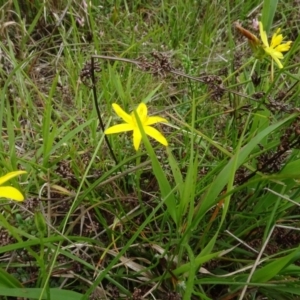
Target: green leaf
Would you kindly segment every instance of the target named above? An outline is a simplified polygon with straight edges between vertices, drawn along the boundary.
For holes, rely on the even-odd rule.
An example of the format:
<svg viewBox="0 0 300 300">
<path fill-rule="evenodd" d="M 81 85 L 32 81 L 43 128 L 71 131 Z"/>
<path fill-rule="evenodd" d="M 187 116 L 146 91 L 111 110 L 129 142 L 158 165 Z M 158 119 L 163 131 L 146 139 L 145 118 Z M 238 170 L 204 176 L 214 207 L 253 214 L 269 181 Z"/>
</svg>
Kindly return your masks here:
<svg viewBox="0 0 300 300">
<path fill-rule="evenodd" d="M 194 286 L 195 276 L 197 271 L 197 267 L 196 267 L 194 254 L 190 246 L 187 245 L 185 246 L 188 253 L 190 263 L 191 262 L 188 279 L 187 280 L 186 287 L 184 295 L 183 300 L 188 300 L 192 298 L 192 294 L 194 290 Z"/>
<path fill-rule="evenodd" d="M 207 210 L 211 208 L 216 202 L 222 191 L 229 180 L 228 176 L 233 170 L 233 165 L 235 165 L 235 170 L 241 166 L 242 164 L 246 162 L 254 148 L 259 144 L 261 140 L 278 128 L 296 116 L 292 115 L 287 118 L 279 122 L 268 127 L 262 131 L 252 138 L 250 142 L 243 147 L 239 152 L 233 156 L 228 163 L 219 174 L 215 180 L 210 186 L 199 207 L 195 221 L 195 227 L 202 218 L 205 214 Z M 236 155 L 239 157 L 236 162 Z"/>
<path fill-rule="evenodd" d="M 280 173 L 280 176 L 285 175 L 287 175 L 287 178 L 300 178 L 300 160 L 295 160 L 285 165 L 283 169 Z"/>
<path fill-rule="evenodd" d="M 171 149 L 169 147 L 167 148 L 168 160 L 169 164 L 171 168 L 174 179 L 179 191 L 180 197 L 182 197 L 183 191 L 183 178 L 178 164 L 172 153 Z"/>
<path fill-rule="evenodd" d="M 88 126 L 93 122 L 94 122 L 94 119 L 91 119 L 77 126 L 77 127 L 70 131 L 64 136 L 54 145 L 51 142 L 51 146 L 47 147 L 48 150 L 44 154 L 46 158 L 47 162 L 51 154 L 54 153 L 65 143 L 68 143 L 77 133 L 82 132 L 84 128 Z M 66 123 L 60 130 L 56 130 L 56 134 L 59 135 L 65 128 L 71 124 L 73 120 L 69 119 Z M 40 152 L 40 148 L 38 152 L 37 150 L 37 155 L 39 158 Z"/>
<path fill-rule="evenodd" d="M 270 280 L 275 276 L 292 261 L 295 257 L 299 255 L 299 248 L 294 251 L 288 255 L 280 258 L 278 258 L 265 266 L 261 268 L 256 270 L 251 279 L 251 282 L 266 282 Z"/>
<path fill-rule="evenodd" d="M 22 285 L 15 277 L 11 275 L 6 271 L 1 268 L 0 269 L 0 292 L 2 289 L 3 288 L 16 288 L 14 287 L 21 288 L 22 286 Z M 1 292 L 0 293 L 1 295 Z"/>
<path fill-rule="evenodd" d="M 299 276 L 300 274 L 300 266 L 294 265 L 296 264 L 293 264 L 289 265 L 280 272 L 280 275 L 286 275 L 288 276 L 295 275 Z"/>
<path fill-rule="evenodd" d="M 155 94 L 160 88 L 162 84 L 162 83 L 158 85 L 155 89 L 151 90 L 151 92 L 144 98 L 142 102 L 146 104 L 148 104 L 149 101 L 150 103 L 150 101 Z"/>
<path fill-rule="evenodd" d="M 183 213 L 185 214 L 186 210 L 187 207 L 190 202 L 190 199 L 191 195 L 194 195 L 194 191 L 196 186 L 197 168 L 197 160 L 198 162 L 197 156 L 195 160 L 195 161 L 190 160 L 188 167 L 187 174 L 184 183 L 184 192 L 180 201 L 179 206 L 179 210 Z"/>
<path fill-rule="evenodd" d="M 36 227 L 40 235 L 40 237 L 44 237 L 47 231 L 47 228 L 45 219 L 42 213 L 38 211 L 34 213 L 34 219 Z"/>
<path fill-rule="evenodd" d="M 293 284 L 292 286 L 284 287 L 274 287 L 275 290 L 288 293 L 296 295 L 299 295 L 300 297 L 300 285 L 298 284 Z"/>
<path fill-rule="evenodd" d="M 193 262 L 195 269 L 199 268 L 198 267 L 206 262 L 211 260 L 221 255 L 223 251 L 219 251 L 211 254 L 200 256 L 198 255 Z M 172 272 L 174 273 L 174 274 L 179 276 L 180 275 L 186 273 L 188 273 L 192 268 L 191 264 L 193 263 L 191 261 L 180 266 Z M 168 277 L 170 276 L 165 276 Z"/>
<path fill-rule="evenodd" d="M 264 0 L 263 5 L 262 11 L 262 15 L 261 19 L 264 29 L 265 30 L 267 34 L 269 34 L 276 10 L 278 2 L 278 0 Z"/>
<path fill-rule="evenodd" d="M 161 195 L 167 207 L 167 210 L 170 215 L 178 228 L 179 222 L 179 217 L 177 214 L 176 204 L 176 200 L 174 192 L 174 189 L 172 189 L 163 169 L 162 170 L 161 164 L 158 160 L 156 154 L 153 149 L 144 130 L 138 115 L 137 115 L 136 111 L 134 111 L 137 122 L 142 134 L 143 141 L 147 150 L 147 152 L 152 162 L 153 172 L 157 180 L 160 189 Z"/>
</svg>

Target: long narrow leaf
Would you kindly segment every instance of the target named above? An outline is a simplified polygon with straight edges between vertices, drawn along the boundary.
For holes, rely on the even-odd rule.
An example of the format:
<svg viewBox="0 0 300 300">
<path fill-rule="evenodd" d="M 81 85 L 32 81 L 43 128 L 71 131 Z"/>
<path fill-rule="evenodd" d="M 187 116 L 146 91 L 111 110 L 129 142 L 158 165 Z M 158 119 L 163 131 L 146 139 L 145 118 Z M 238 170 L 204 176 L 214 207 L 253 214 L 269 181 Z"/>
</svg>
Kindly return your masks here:
<svg viewBox="0 0 300 300">
<path fill-rule="evenodd" d="M 235 162 L 235 157 L 232 157 L 228 163 L 219 174 L 214 182 L 210 186 L 207 192 L 199 206 L 199 209 L 197 213 L 197 217 L 195 219 L 195 226 L 202 218 L 208 209 L 214 205 L 217 199 L 221 192 L 224 188 L 228 181 L 228 174 L 232 169 L 232 165 L 236 163 L 236 169 L 242 165 L 246 161 L 250 154 L 253 150 L 260 142 L 264 138 L 272 132 L 281 126 L 295 117 L 295 115 L 292 115 L 287 118 L 281 121 L 276 124 L 272 125 L 265 129 L 256 136 L 246 145 L 241 149 L 240 153 L 236 154 L 239 156 L 237 162 Z"/>
<path fill-rule="evenodd" d="M 176 201 L 174 193 L 166 176 L 164 171 L 161 166 L 160 162 L 159 162 L 155 153 L 145 133 L 139 117 L 135 111 L 134 111 L 137 122 L 142 134 L 143 141 L 147 150 L 147 152 L 150 157 L 152 164 L 154 174 L 158 182 L 162 198 L 166 199 L 165 200 L 165 203 L 167 207 L 168 212 L 177 226 L 178 226 L 179 218 L 177 214 L 176 203 Z"/>
<path fill-rule="evenodd" d="M 275 276 L 292 261 L 293 261 L 296 256 L 300 257 L 299 256 L 299 248 L 294 251 L 288 255 L 283 257 L 279 258 L 265 266 L 255 271 L 255 272 L 252 277 L 251 281 L 254 282 L 266 282 L 273 278 Z"/>
<path fill-rule="evenodd" d="M 22 286 L 22 285 L 15 277 L 11 275 L 7 272 L 1 268 L 0 269 L 0 290 L 2 290 L 2 288 L 21 288 Z"/>
<path fill-rule="evenodd" d="M 267 33 L 267 35 L 270 31 L 271 26 L 273 22 L 274 17 L 276 10 L 278 2 L 278 0 L 264 0 L 263 5 L 262 12 L 262 16 L 261 20 L 263 24 L 264 28 L 264 29 Z"/>
</svg>

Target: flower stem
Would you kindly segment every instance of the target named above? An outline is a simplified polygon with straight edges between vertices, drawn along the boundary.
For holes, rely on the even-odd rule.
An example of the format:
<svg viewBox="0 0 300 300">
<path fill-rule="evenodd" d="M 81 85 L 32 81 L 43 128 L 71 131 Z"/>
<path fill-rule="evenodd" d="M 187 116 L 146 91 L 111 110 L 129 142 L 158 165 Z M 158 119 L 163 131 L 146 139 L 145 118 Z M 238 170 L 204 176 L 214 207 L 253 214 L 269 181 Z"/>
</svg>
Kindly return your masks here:
<svg viewBox="0 0 300 300">
<path fill-rule="evenodd" d="M 91 56 L 91 74 L 92 82 L 93 96 L 97 114 L 101 128 L 104 134 L 105 128 L 101 115 L 99 107 L 97 100 L 97 95 L 96 84 L 94 68 L 94 58 L 95 57 Z M 108 147 L 111 155 L 117 166 L 118 162 L 112 148 L 106 135 L 104 135 L 105 140 Z"/>
</svg>

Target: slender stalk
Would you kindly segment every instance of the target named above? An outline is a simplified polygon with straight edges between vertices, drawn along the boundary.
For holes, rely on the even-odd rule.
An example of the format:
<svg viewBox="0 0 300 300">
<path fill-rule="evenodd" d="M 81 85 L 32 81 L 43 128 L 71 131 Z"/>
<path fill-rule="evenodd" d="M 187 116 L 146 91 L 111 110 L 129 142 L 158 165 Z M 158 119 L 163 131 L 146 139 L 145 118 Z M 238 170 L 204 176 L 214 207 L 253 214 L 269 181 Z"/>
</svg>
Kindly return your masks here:
<svg viewBox="0 0 300 300">
<path fill-rule="evenodd" d="M 105 128 L 101 115 L 99 107 L 97 100 L 97 95 L 96 84 L 94 68 L 94 58 L 92 55 L 91 60 L 91 72 L 92 84 L 93 96 L 97 114 L 101 128 L 104 134 Z M 104 135 L 105 141 L 109 149 L 111 155 L 117 166 L 118 163 L 117 159 L 110 144 L 108 139 L 106 135 Z"/>
</svg>

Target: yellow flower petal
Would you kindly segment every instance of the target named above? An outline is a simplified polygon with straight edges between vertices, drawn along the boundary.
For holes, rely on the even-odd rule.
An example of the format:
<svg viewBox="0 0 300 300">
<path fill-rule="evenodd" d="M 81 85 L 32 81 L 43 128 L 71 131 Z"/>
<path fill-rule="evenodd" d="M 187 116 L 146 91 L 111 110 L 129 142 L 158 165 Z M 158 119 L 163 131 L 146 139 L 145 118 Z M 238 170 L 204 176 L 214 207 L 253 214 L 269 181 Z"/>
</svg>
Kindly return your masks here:
<svg viewBox="0 0 300 300">
<path fill-rule="evenodd" d="M 265 51 L 266 53 L 273 57 L 273 56 L 278 58 L 281 59 L 283 58 L 283 54 L 282 53 L 275 50 L 271 48 L 266 48 Z"/>
<path fill-rule="evenodd" d="M 133 130 L 133 126 L 131 124 L 123 123 L 121 124 L 115 125 L 106 129 L 104 133 L 107 134 L 112 134 L 116 133 L 125 132 Z"/>
<path fill-rule="evenodd" d="M 292 42 L 291 41 L 285 42 L 287 43 L 282 43 L 283 39 L 283 35 L 281 34 L 280 33 L 280 28 L 276 30 L 276 31 L 273 35 L 271 41 L 271 45 L 269 46 L 266 33 L 263 29 L 263 26 L 261 22 L 259 22 L 260 33 L 262 41 L 264 46 L 263 49 L 267 54 L 271 56 L 274 61 L 276 62 L 279 67 L 279 68 L 283 68 L 283 64 L 279 61 L 284 58 L 282 52 L 285 52 L 289 50 Z"/>
<path fill-rule="evenodd" d="M 105 134 L 110 134 L 124 132 L 133 130 L 133 142 L 135 150 L 138 150 L 140 146 L 142 138 L 142 135 L 136 119 L 138 118 L 146 134 L 160 142 L 164 145 L 167 145 L 167 141 L 159 131 L 149 126 L 159 122 L 167 122 L 167 120 L 161 117 L 156 116 L 152 117 L 147 116 L 148 112 L 147 107 L 145 103 L 140 103 L 135 111 L 132 112 L 131 115 L 127 114 L 120 106 L 114 103 L 113 108 L 119 117 L 121 117 L 126 123 L 119 124 L 111 127 L 105 130 Z"/>
<path fill-rule="evenodd" d="M 134 130 L 133 133 L 133 141 L 134 147 L 136 151 L 139 149 L 142 138 L 142 136 L 140 131 L 138 128 Z"/>
<path fill-rule="evenodd" d="M 289 42 L 279 45 L 275 48 L 275 50 L 281 52 L 285 52 L 289 50 L 291 46 L 291 42 L 292 43 L 290 40 Z"/>
<path fill-rule="evenodd" d="M 259 22 L 259 28 L 261 39 L 265 47 L 269 47 L 269 45 L 266 32 L 263 29 L 263 27 L 262 22 Z"/>
<path fill-rule="evenodd" d="M 282 43 L 283 39 L 283 35 L 281 34 L 279 35 L 273 35 L 271 42 L 271 46 L 269 47 L 274 47 L 274 48 Z"/>
<path fill-rule="evenodd" d="M 277 64 L 280 69 L 284 67 L 283 66 L 279 59 L 279 58 L 274 55 L 271 55 L 273 59 Z"/>
<path fill-rule="evenodd" d="M 5 175 L 1 177 L 0 178 L 0 185 L 1 185 L 5 182 L 11 179 L 12 178 L 22 174 L 28 173 L 25 171 L 14 171 L 9 173 L 8 173 Z"/>
<path fill-rule="evenodd" d="M 136 110 L 137 114 L 139 117 L 142 124 L 146 121 L 147 117 L 148 111 L 147 107 L 145 103 L 140 103 Z"/>
<path fill-rule="evenodd" d="M 114 103 L 113 102 L 112 106 L 118 116 L 123 119 L 126 123 L 132 123 L 132 119 L 131 115 L 127 114 L 118 104 Z"/>
<path fill-rule="evenodd" d="M 283 59 L 283 54 L 281 52 L 277 51 L 273 50 L 275 51 L 270 51 L 270 55 L 274 58 Z"/>
<path fill-rule="evenodd" d="M 151 125 L 162 122 L 167 123 L 169 122 L 164 118 L 157 116 L 151 116 L 150 118 L 149 116 L 145 124 L 146 125 L 148 126 Z"/>
<path fill-rule="evenodd" d="M 0 187 L 0 198 L 6 198 L 11 199 L 17 201 L 23 201 L 24 199 L 23 195 L 15 188 L 10 186 L 6 186 L 4 187 Z"/>
<path fill-rule="evenodd" d="M 168 143 L 164 136 L 156 129 L 152 127 L 148 126 L 147 125 L 144 129 L 146 134 L 153 138 L 165 146 L 168 146 Z"/>
</svg>

